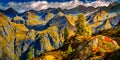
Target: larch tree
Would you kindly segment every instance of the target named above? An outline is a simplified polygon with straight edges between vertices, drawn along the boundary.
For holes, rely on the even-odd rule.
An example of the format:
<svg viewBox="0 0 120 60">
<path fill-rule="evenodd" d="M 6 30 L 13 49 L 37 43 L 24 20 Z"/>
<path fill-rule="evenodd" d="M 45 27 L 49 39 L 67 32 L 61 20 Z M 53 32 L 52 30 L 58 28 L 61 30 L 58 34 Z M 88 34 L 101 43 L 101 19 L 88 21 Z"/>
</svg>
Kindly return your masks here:
<svg viewBox="0 0 120 60">
<path fill-rule="evenodd" d="M 76 29 L 76 33 L 77 35 L 86 36 L 91 36 L 92 35 L 92 31 L 90 27 L 90 25 L 89 27 L 86 23 L 86 16 L 83 14 L 78 14 L 75 27 L 76 27 L 77 31 Z"/>
</svg>

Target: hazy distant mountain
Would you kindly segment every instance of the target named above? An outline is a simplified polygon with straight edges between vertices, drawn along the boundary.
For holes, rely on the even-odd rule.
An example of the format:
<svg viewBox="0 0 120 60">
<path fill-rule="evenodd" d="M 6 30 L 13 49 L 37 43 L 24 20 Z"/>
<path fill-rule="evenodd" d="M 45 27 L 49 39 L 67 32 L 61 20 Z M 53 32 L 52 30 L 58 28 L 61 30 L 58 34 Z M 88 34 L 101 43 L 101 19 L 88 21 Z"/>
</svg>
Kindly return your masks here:
<svg viewBox="0 0 120 60">
<path fill-rule="evenodd" d="M 14 17 L 18 14 L 18 12 L 12 8 L 8 8 L 7 10 L 3 11 L 4 14 L 8 16 L 13 18 Z"/>
</svg>

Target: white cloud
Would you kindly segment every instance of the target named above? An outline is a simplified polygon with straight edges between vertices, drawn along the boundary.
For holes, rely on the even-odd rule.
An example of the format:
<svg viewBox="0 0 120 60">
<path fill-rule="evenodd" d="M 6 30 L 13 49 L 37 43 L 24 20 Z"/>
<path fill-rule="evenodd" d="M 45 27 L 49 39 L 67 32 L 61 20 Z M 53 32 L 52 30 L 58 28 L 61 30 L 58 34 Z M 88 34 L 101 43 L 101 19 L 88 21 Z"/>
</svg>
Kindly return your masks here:
<svg viewBox="0 0 120 60">
<path fill-rule="evenodd" d="M 39 10 L 48 8 L 48 4 L 49 6 L 48 2 L 44 1 L 39 1 L 37 2 L 32 2 L 30 6 L 33 10 L 34 9 Z"/>
<path fill-rule="evenodd" d="M 95 1 L 91 3 L 87 3 L 83 5 L 88 6 L 92 6 L 96 7 L 103 6 L 107 6 L 111 3 L 110 2 L 102 1 Z"/>
<path fill-rule="evenodd" d="M 46 9 L 50 7 L 51 8 L 59 8 L 59 7 L 63 9 L 70 9 L 75 7 L 79 5 L 83 5 L 89 7 L 87 6 L 92 6 L 96 7 L 101 6 L 108 6 L 110 2 L 103 1 L 97 0 L 99 1 L 95 1 L 91 3 L 84 3 L 78 0 L 72 0 L 74 1 L 64 2 L 52 2 L 48 3 L 47 1 L 37 1 L 25 2 L 21 3 L 21 2 L 18 3 L 14 2 L 10 2 L 6 5 L 7 7 L 5 8 L 7 8 L 11 7 L 15 9 L 19 12 L 22 12 L 33 9 L 34 10 L 38 11 L 44 9 Z M 0 3 L 0 8 L 3 9 L 5 9 L 3 5 L 1 4 Z"/>
</svg>

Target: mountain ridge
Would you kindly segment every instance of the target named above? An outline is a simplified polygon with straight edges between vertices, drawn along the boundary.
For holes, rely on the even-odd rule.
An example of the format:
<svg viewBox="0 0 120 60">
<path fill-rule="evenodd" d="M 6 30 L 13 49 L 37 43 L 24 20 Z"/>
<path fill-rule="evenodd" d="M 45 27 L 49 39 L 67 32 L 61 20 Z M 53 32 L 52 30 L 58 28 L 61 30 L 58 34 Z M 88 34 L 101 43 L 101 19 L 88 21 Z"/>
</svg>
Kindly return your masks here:
<svg viewBox="0 0 120 60">
<path fill-rule="evenodd" d="M 90 7 L 78 6 L 72 9 L 51 8 L 50 8 L 43 10 L 40 11 L 30 10 L 23 13 L 19 13 L 12 8 L 10 8 L 7 10 L 0 10 L 0 60 L 22 60 L 39 59 L 43 59 L 52 58 L 53 60 L 56 59 L 70 60 L 71 59 L 80 59 L 84 60 L 88 58 L 89 59 L 104 59 L 104 58 L 107 52 L 108 53 L 113 52 L 119 49 L 120 42 L 119 41 L 119 34 L 120 12 L 118 6 L 119 8 L 120 3 L 114 3 L 106 7 L 97 7 L 99 8 Z M 82 29 L 82 27 L 84 28 L 83 33 L 86 31 L 85 35 L 90 31 L 92 36 L 83 36 L 78 34 L 76 34 L 76 30 L 77 30 L 80 28 Z M 83 26 L 77 28 L 76 27 L 77 24 L 79 19 L 83 19 L 81 21 L 85 19 L 86 19 L 86 21 L 81 23 L 83 23 L 87 24 L 83 27 Z M 79 14 L 86 15 L 81 17 L 79 17 Z"/>
</svg>

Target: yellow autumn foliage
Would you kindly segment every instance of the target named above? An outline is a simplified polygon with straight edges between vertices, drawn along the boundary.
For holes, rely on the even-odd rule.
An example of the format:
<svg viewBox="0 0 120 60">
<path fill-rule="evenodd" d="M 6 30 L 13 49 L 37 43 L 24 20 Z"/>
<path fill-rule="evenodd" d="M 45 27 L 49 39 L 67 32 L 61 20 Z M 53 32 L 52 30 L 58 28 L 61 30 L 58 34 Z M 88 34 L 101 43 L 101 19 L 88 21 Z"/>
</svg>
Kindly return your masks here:
<svg viewBox="0 0 120 60">
<path fill-rule="evenodd" d="M 13 49 L 14 45 L 13 44 L 9 45 L 9 42 L 13 42 L 14 38 L 15 38 L 14 33 L 14 32 L 11 27 L 13 26 L 8 26 L 12 24 L 10 21 L 10 19 L 4 15 L 5 14 L 0 13 L 0 47 L 2 50 L 3 56 L 1 57 L 5 57 L 4 54 L 6 54 L 6 56 L 11 56 L 12 59 L 14 57 L 14 53 L 13 55 L 11 51 L 14 51 L 14 47 Z"/>
<path fill-rule="evenodd" d="M 16 15 L 13 19 L 16 21 L 17 20 L 23 20 L 23 18 L 21 18 L 21 17 Z"/>
<path fill-rule="evenodd" d="M 46 59 L 52 60 L 50 59 L 55 60 L 62 60 L 63 57 L 67 56 L 66 53 L 60 50 L 56 50 L 58 51 L 52 51 L 44 53 L 45 57 L 44 55 L 43 60 Z"/>
<path fill-rule="evenodd" d="M 5 14 L 1 13 L 0 14 L 0 26 L 4 26 L 9 24 L 7 23 L 10 22 L 10 19 L 3 15 Z"/>
<path fill-rule="evenodd" d="M 27 25 L 33 26 L 36 25 L 40 24 L 44 24 L 47 23 L 38 19 L 41 17 L 37 16 L 34 12 L 27 12 L 28 16 Z"/>
<path fill-rule="evenodd" d="M 15 27 L 17 31 L 29 31 L 25 25 L 23 24 L 16 24 Z"/>
<path fill-rule="evenodd" d="M 28 16 L 28 20 L 35 20 L 40 17 L 38 16 L 33 12 L 27 12 Z"/>
<path fill-rule="evenodd" d="M 71 14 L 67 15 L 66 14 L 67 19 L 70 23 L 71 25 L 75 26 L 75 16 Z"/>
<path fill-rule="evenodd" d="M 107 29 L 111 28 L 110 20 L 107 20 L 105 25 L 105 29 Z"/>
<path fill-rule="evenodd" d="M 40 43 L 44 45 L 42 46 L 44 50 L 45 49 L 46 51 L 50 51 L 54 49 L 54 47 L 50 44 L 50 40 L 46 39 L 43 37 L 42 39 L 41 37 Z"/>
<path fill-rule="evenodd" d="M 32 29 L 28 32 L 28 33 L 26 37 L 26 39 L 32 38 L 30 39 L 35 40 L 36 35 L 36 31 Z"/>
<path fill-rule="evenodd" d="M 42 37 L 40 41 L 41 41 L 41 43 L 45 45 L 43 45 L 47 51 L 52 50 L 54 49 L 52 45 L 50 44 L 50 40 L 49 40 L 46 38 L 44 37 L 48 37 L 48 34 L 51 36 L 52 40 L 56 46 L 57 43 L 58 45 L 60 41 L 58 32 L 58 28 L 55 26 L 51 26 L 53 27 L 49 27 L 48 29 L 41 31 L 37 32 L 37 34 L 40 34 L 38 35 Z"/>
<path fill-rule="evenodd" d="M 66 15 L 62 12 L 58 12 L 57 16 L 58 15 L 59 16 L 63 16 Z"/>
<path fill-rule="evenodd" d="M 45 20 L 47 20 L 47 21 L 54 17 L 54 14 L 49 12 L 48 11 L 46 18 L 45 16 Z"/>
<path fill-rule="evenodd" d="M 46 55 L 45 58 L 45 60 L 56 60 L 54 56 L 52 55 Z"/>
<path fill-rule="evenodd" d="M 28 25 L 32 26 L 40 24 L 42 22 L 39 20 L 28 20 L 27 23 Z"/>
<path fill-rule="evenodd" d="M 107 12 L 103 10 L 103 11 L 96 13 L 96 14 L 93 18 L 94 24 L 91 26 L 95 27 L 100 25 L 101 23 L 102 25 L 102 20 L 103 22 L 105 17 L 108 13 Z"/>
<path fill-rule="evenodd" d="M 76 35 L 75 34 L 75 32 L 71 29 L 69 29 L 68 33 L 69 31 L 69 37 L 72 36 Z"/>
<path fill-rule="evenodd" d="M 26 39 L 26 33 L 29 31 L 24 24 L 15 24 L 14 26 L 15 30 L 15 34 L 16 32 L 15 36 L 17 40 L 22 40 Z"/>
</svg>

